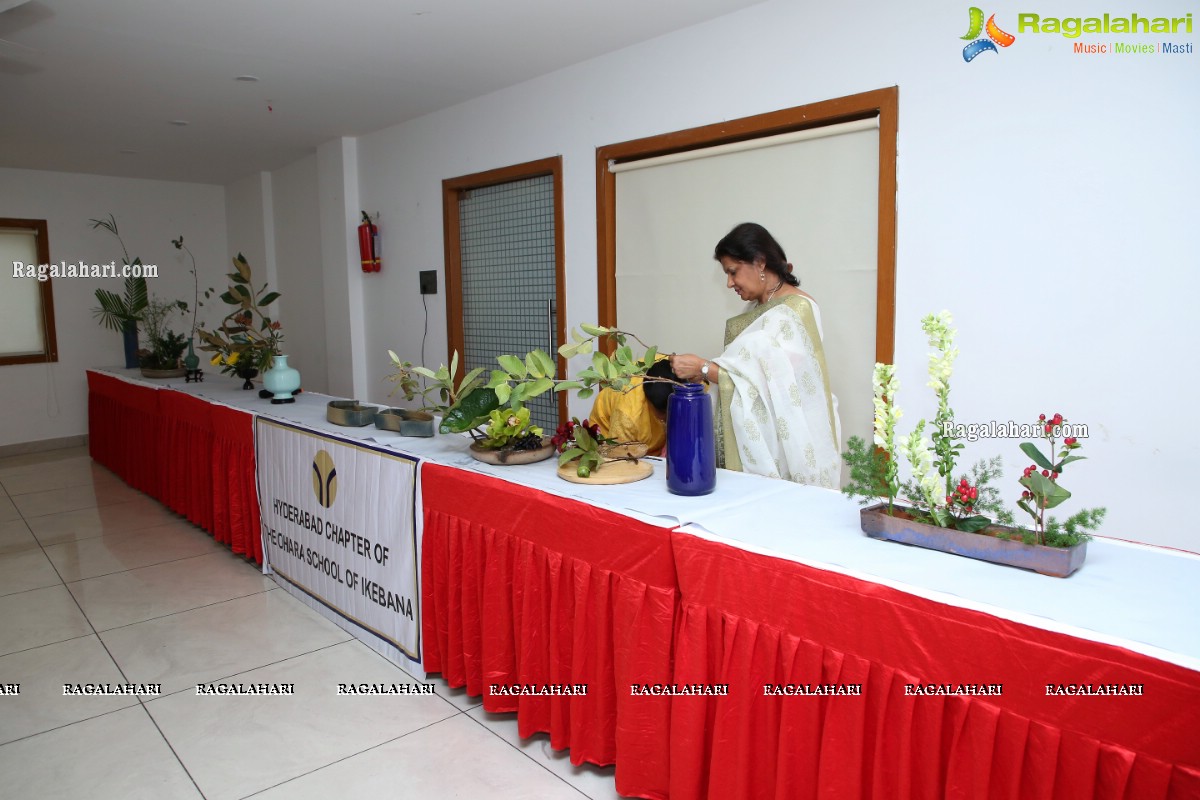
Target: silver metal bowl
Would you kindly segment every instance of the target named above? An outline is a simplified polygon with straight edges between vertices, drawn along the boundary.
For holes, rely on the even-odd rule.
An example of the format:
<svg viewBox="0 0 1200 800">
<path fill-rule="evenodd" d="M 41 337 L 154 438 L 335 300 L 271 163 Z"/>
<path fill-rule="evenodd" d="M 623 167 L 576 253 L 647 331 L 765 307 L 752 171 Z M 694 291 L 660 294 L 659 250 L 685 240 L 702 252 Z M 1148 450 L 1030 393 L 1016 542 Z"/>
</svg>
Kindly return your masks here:
<svg viewBox="0 0 1200 800">
<path fill-rule="evenodd" d="M 372 424 L 379 406 L 359 404 L 357 400 L 339 400 L 329 402 L 327 406 L 326 420 L 336 425 L 351 427 L 361 427 Z"/>
</svg>

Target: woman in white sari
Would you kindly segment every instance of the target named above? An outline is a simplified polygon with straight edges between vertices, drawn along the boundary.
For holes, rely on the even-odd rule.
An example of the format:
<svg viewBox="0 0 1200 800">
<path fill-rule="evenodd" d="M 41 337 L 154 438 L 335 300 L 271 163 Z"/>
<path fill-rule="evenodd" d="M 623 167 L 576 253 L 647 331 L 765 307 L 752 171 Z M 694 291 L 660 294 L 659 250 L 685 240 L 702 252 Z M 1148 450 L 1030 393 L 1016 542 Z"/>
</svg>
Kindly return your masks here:
<svg viewBox="0 0 1200 800">
<path fill-rule="evenodd" d="M 715 249 L 715 258 L 721 263 L 729 288 L 754 305 L 744 313 L 727 321 L 724 353 L 710 360 L 693 354 L 677 354 L 670 361 L 677 376 L 683 380 L 713 382 L 719 385 L 716 420 L 718 466 L 834 489 L 839 485 L 841 465 L 836 400 L 831 392 L 821 338 L 819 312 L 812 297 L 801 291 L 781 247 L 761 225 L 743 222 L 720 241 Z"/>
</svg>

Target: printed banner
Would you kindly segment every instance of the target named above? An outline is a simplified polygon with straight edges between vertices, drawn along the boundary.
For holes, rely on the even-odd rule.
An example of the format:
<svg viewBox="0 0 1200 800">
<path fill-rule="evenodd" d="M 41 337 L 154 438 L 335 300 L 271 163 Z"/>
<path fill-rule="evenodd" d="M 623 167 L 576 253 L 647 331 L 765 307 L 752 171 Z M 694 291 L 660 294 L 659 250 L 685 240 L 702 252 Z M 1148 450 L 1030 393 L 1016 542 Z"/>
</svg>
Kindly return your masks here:
<svg viewBox="0 0 1200 800">
<path fill-rule="evenodd" d="M 416 460 L 408 456 L 258 417 L 256 421 L 257 472 L 263 535 L 264 567 L 364 631 L 396 648 L 415 661 L 420 661 L 420 644 L 415 513 Z"/>
</svg>

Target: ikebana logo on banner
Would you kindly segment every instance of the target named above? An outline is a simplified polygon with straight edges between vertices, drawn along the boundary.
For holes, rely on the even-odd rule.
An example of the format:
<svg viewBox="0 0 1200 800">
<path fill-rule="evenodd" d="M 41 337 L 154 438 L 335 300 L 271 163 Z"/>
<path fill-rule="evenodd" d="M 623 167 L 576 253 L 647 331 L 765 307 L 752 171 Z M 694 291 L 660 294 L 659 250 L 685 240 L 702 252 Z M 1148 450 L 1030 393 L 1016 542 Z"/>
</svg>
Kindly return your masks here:
<svg viewBox="0 0 1200 800">
<path fill-rule="evenodd" d="M 260 512 L 263 526 L 265 569 L 334 612 L 334 618 L 347 621 L 418 662 L 420 658 L 420 640 L 415 513 L 416 460 L 404 455 L 258 417 L 255 424 Z"/>
<path fill-rule="evenodd" d="M 337 489 L 337 473 L 332 458 L 325 450 L 320 450 L 313 460 L 313 490 L 319 504 L 327 509 L 333 505 Z"/>
</svg>

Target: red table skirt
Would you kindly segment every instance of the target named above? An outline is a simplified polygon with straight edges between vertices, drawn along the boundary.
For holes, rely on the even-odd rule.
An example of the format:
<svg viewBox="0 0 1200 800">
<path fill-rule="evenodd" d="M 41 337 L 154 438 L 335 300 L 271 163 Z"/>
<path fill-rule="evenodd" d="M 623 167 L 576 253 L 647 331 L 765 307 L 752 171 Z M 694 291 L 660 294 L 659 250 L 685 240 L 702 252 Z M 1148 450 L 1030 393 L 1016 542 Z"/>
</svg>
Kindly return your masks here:
<svg viewBox="0 0 1200 800">
<path fill-rule="evenodd" d="M 919 598 L 884 586 L 675 533 L 674 546 L 682 599 L 675 653 L 675 682 L 729 684 L 729 696 L 675 702 L 671 709 L 671 798 L 1013 798 L 1200 798 L 1200 677 L 1195 672 L 1119 648 L 1076 638 Z M 1144 697 L 1047 697 L 1046 684 L 1144 684 Z M 765 684 L 860 684 L 862 696 L 765 696 Z M 1002 684 L 999 697 L 906 695 L 905 684 L 968 684 Z"/>
<path fill-rule="evenodd" d="M 92 458 L 115 473 L 131 486 L 157 499 L 161 499 L 160 479 L 163 465 L 161 460 L 158 390 L 94 372 L 88 372 L 89 396 L 89 448 Z"/>
<path fill-rule="evenodd" d="M 422 609 L 425 670 L 442 673 L 451 686 L 465 686 L 471 695 L 482 695 L 486 711 L 517 712 L 520 736 L 547 731 L 553 748 L 570 748 L 572 763 L 616 764 L 616 790 L 628 796 L 664 798 L 668 790 L 667 737 L 671 702 L 665 697 L 632 697 L 631 685 L 670 681 L 672 636 L 678 599 L 668 531 L 617 514 L 488 477 L 426 463 L 422 468 L 424 531 L 422 557 Z M 587 685 L 587 696 L 547 697 L 492 695 L 491 684 L 538 687 L 544 684 Z"/>
<path fill-rule="evenodd" d="M 179 391 L 143 386 L 89 370 L 89 450 L 93 459 L 105 466 L 133 487 L 156 499 L 210 533 L 236 553 L 262 563 L 262 550 L 255 471 L 253 416 L 248 413 L 216 405 Z"/>
</svg>

